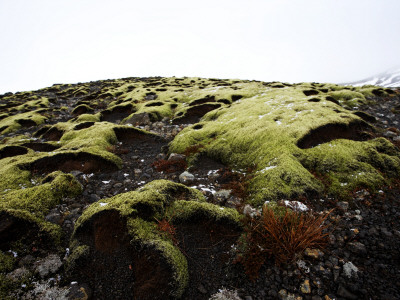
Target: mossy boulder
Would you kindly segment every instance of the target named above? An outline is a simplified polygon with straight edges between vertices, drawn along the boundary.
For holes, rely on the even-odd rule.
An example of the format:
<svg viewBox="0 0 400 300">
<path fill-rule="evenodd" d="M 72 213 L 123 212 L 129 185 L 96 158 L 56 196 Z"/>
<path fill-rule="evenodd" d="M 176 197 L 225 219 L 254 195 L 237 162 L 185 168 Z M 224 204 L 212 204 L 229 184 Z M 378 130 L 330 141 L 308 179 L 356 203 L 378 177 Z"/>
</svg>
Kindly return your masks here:
<svg viewBox="0 0 400 300">
<path fill-rule="evenodd" d="M 240 229 L 239 215 L 236 210 L 221 207 L 205 202 L 203 195 L 198 191 L 177 183 L 164 180 L 156 180 L 135 191 L 124 193 L 108 199 L 104 199 L 90 206 L 77 221 L 73 237 L 72 245 L 73 250 L 68 262 L 70 278 L 74 280 L 81 280 L 97 287 L 94 295 L 101 298 L 103 294 L 114 297 L 121 297 L 119 289 L 123 289 L 124 298 L 157 299 L 180 298 L 184 292 L 189 280 L 188 264 L 183 243 L 180 239 L 180 228 L 189 223 L 194 224 L 209 221 L 216 226 L 224 226 L 238 233 Z M 118 274 L 119 282 L 109 282 L 113 275 Z"/>
</svg>

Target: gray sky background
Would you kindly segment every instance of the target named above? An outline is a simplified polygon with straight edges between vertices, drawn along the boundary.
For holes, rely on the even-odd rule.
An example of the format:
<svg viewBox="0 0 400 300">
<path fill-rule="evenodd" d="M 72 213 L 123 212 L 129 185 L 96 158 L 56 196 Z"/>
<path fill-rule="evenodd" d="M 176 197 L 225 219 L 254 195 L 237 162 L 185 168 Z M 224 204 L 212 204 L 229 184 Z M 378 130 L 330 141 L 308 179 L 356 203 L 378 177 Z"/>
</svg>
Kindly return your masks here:
<svg viewBox="0 0 400 300">
<path fill-rule="evenodd" d="M 205 0 L 201 1 L 153 0 L 142 1 L 60 0 L 0 0 L 0 93 L 38 89 L 57 83 L 71 83 L 127 77 L 162 76 L 191 76 L 223 78 L 253 79 L 267 81 L 301 82 L 305 81 L 328 82 L 342 82 L 358 80 L 400 65 L 400 0 L 394 0 Z"/>
</svg>

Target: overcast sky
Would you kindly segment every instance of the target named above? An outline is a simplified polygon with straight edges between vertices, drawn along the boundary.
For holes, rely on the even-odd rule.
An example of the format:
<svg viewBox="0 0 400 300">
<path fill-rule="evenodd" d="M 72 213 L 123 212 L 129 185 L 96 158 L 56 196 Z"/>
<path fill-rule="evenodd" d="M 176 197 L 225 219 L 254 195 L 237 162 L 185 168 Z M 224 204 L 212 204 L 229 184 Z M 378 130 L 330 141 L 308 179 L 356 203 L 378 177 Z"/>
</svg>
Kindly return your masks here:
<svg viewBox="0 0 400 300">
<path fill-rule="evenodd" d="M 400 0 L 206 0 L 198 1 L 182 0 L 113 1 L 89 0 L 0 0 L 0 93 L 37 89 L 57 83 L 71 83 L 127 77 L 162 76 L 191 76 L 223 78 L 253 79 L 267 81 L 301 82 L 305 81 L 328 82 L 341 82 L 358 80 L 400 65 Z"/>
</svg>

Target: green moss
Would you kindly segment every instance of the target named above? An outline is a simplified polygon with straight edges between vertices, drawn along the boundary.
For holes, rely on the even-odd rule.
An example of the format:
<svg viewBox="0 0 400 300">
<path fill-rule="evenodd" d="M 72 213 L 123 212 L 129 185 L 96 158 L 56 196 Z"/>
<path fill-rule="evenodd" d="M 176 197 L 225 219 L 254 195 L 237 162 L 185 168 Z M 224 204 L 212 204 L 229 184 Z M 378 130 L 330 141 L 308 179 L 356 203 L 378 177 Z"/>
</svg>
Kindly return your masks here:
<svg viewBox="0 0 400 300">
<path fill-rule="evenodd" d="M 237 227 L 240 222 L 240 217 L 239 213 L 235 210 L 222 207 L 214 205 L 210 203 L 204 202 L 191 201 L 177 200 L 171 206 L 168 211 L 167 216 L 167 220 L 169 216 L 173 223 L 185 221 L 202 218 L 211 219 L 216 222 L 222 221 L 223 222 L 231 223 Z"/>
<path fill-rule="evenodd" d="M 0 249 L 0 273 L 8 272 L 12 270 L 16 260 L 12 254 L 10 253 L 3 253 Z"/>
<path fill-rule="evenodd" d="M 11 191 L 0 196 L 0 210 L 15 217 L 37 225 L 41 231 L 45 232 L 51 236 L 55 241 L 59 241 L 61 234 L 61 230 L 59 226 L 46 222 L 44 218 L 48 211 L 61 201 L 65 197 L 74 197 L 80 194 L 82 190 L 80 183 L 76 180 L 74 176 L 70 174 L 65 174 L 59 171 L 49 174 L 44 180 L 45 183 L 35 186 Z"/>
<path fill-rule="evenodd" d="M 344 90 L 340 90 L 334 91 L 329 93 L 329 95 L 342 104 L 348 107 L 354 107 L 358 105 L 365 104 L 367 103 L 364 94 L 356 91 L 346 90 L 348 89 L 342 89 Z"/>
<path fill-rule="evenodd" d="M 346 193 L 356 186 L 364 185 L 367 181 L 351 175 L 361 173 L 368 174 L 368 187 L 375 188 L 387 182 L 387 178 L 393 178 L 393 171 L 399 170 L 400 162 L 399 151 L 390 150 L 391 155 L 371 150 L 372 145 L 381 141 L 360 142 L 337 138 L 332 144 L 327 141 L 310 149 L 301 149 L 299 144 L 306 135 L 316 134 L 326 126 L 333 126 L 333 136 L 357 124 L 365 124 L 361 119 L 337 104 L 327 101 L 313 102 L 307 101 L 314 96 L 306 96 L 302 91 L 311 89 L 309 84 L 303 84 L 292 87 L 274 89 L 267 87 L 257 95 L 234 103 L 229 107 L 218 109 L 210 112 L 203 117 L 200 123 L 182 130 L 170 144 L 170 152 L 183 153 L 188 147 L 200 144 L 205 145 L 203 152 L 210 157 L 238 170 L 257 166 L 250 183 L 250 201 L 256 205 L 260 205 L 266 200 L 274 200 L 284 197 L 293 197 L 310 193 L 320 194 L 327 189 L 330 194 Z M 344 89 L 329 93 L 345 106 L 357 96 L 365 100 L 364 96 L 357 92 Z M 325 186 L 326 182 L 315 176 L 314 172 L 330 164 L 336 166 L 328 172 L 332 186 Z M 347 184 L 343 185 L 345 178 L 349 178 Z M 386 144 L 382 147 L 386 149 L 391 146 Z M 304 163 L 313 160 L 312 164 Z"/>
<path fill-rule="evenodd" d="M 24 113 L 17 114 L 0 120 L 0 128 L 5 128 L 0 133 L 0 134 L 4 134 L 8 133 L 13 132 L 23 127 L 22 126 L 18 121 L 29 121 L 33 122 L 37 125 L 43 124 L 46 119 L 47 118 L 43 116 L 39 113 L 44 111 L 40 110 L 37 110 L 35 111 L 31 111 Z"/>
<path fill-rule="evenodd" d="M 78 106 L 73 109 L 71 113 L 74 114 L 75 114 L 80 110 L 84 110 L 86 112 L 90 112 L 94 111 L 94 109 L 88 105 L 86 104 L 82 104 Z"/>
<path fill-rule="evenodd" d="M 87 122 L 100 122 L 100 113 L 96 113 L 98 114 L 82 114 L 78 116 L 74 123 Z"/>
<path fill-rule="evenodd" d="M 172 269 L 173 285 L 173 291 L 171 296 L 178 298 L 180 298 L 184 291 L 188 283 L 189 279 L 187 261 L 186 259 L 179 249 L 174 245 L 172 241 L 165 238 L 157 228 L 154 222 L 145 221 L 139 218 L 129 219 L 127 223 L 127 227 L 130 234 L 133 238 L 131 242 L 132 244 L 138 243 L 143 247 L 148 247 L 157 251 L 168 263 Z"/>
<path fill-rule="evenodd" d="M 37 216 L 43 216 L 53 207 L 58 204 L 61 199 L 66 196 L 74 197 L 80 194 L 82 190 L 82 188 L 80 184 L 72 174 L 65 174 L 59 171 L 49 174 L 44 181 L 47 182 L 40 185 L 12 191 L 0 196 L 0 208 L 5 208 L 17 210 L 25 210 L 33 213 Z M 51 180 L 50 183 L 46 181 Z"/>
<path fill-rule="evenodd" d="M 11 108 L 16 111 L 22 111 L 30 109 L 46 108 L 49 107 L 49 102 L 48 98 L 44 97 L 39 98 L 41 99 L 34 99 L 30 101 L 28 101 L 21 105 L 16 107 Z"/>
</svg>

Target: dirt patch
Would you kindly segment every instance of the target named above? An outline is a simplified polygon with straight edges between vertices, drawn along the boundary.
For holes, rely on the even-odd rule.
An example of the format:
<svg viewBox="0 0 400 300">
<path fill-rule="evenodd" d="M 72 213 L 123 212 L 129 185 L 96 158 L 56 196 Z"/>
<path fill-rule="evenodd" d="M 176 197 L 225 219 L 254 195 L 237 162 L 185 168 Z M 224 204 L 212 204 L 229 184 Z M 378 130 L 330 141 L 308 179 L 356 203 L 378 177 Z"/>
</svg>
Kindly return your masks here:
<svg viewBox="0 0 400 300">
<path fill-rule="evenodd" d="M 225 165 L 205 155 L 200 155 L 200 156 L 196 161 L 193 167 L 192 167 L 194 172 L 195 171 L 199 172 L 203 170 L 203 171 L 207 172 L 211 170 L 218 170 L 226 167 Z"/>
<path fill-rule="evenodd" d="M 175 124 L 191 124 L 199 122 L 202 117 L 207 113 L 211 111 L 220 107 L 221 107 L 221 103 L 205 103 L 207 104 L 203 104 L 195 106 L 189 108 L 183 116 L 174 119 L 172 123 Z"/>
<path fill-rule="evenodd" d="M 46 248 L 51 247 L 50 238 L 43 232 L 41 232 L 36 224 L 20 218 L 15 217 L 12 215 L 4 211 L 0 211 L 0 250 L 5 251 L 9 251 L 12 243 L 18 241 L 22 245 L 28 246 L 26 250 L 29 252 L 32 249 L 39 248 Z"/>
<path fill-rule="evenodd" d="M 317 90 L 310 89 L 312 90 L 304 90 L 303 93 L 307 96 L 318 95 L 319 93 L 319 91 Z"/>
<path fill-rule="evenodd" d="M 50 129 L 46 130 L 43 129 L 38 131 L 39 132 L 35 133 L 35 136 L 40 135 L 41 135 L 42 138 L 52 141 L 59 141 L 63 135 L 64 133 L 65 132 L 55 127 L 51 127 Z"/>
<path fill-rule="evenodd" d="M 31 149 L 35 151 L 42 152 L 48 152 L 53 151 L 59 148 L 60 147 L 56 146 L 46 143 L 38 143 L 30 142 L 32 143 L 27 143 L 23 144 L 23 146 Z"/>
<path fill-rule="evenodd" d="M 39 174 L 47 174 L 52 172 L 58 170 L 65 172 L 70 172 L 76 170 L 80 171 L 87 174 L 90 173 L 102 172 L 105 173 L 115 171 L 118 169 L 117 166 L 103 158 L 92 154 L 83 152 L 77 153 L 65 153 L 57 154 L 53 156 L 41 158 L 32 163 L 27 167 L 31 172 Z"/>
<path fill-rule="evenodd" d="M 86 113 L 94 111 L 92 110 L 94 109 L 90 109 L 87 105 L 82 104 L 84 105 L 80 105 L 73 109 L 73 111 L 71 113 L 76 116 L 79 115 L 84 114 Z"/>
<path fill-rule="evenodd" d="M 19 155 L 23 155 L 28 153 L 28 151 L 26 148 L 18 146 L 6 146 L 0 150 L 0 159 L 6 158 L 7 157 L 11 157 Z"/>
<path fill-rule="evenodd" d="M 144 141 L 142 140 L 150 141 L 154 141 L 162 139 L 158 136 L 152 135 L 144 132 L 132 127 L 131 128 L 127 127 L 115 127 L 114 130 L 118 140 L 121 142 L 125 142 L 134 140 L 139 141 L 139 140 Z"/>
<path fill-rule="evenodd" d="M 367 140 L 370 135 L 362 134 L 367 131 L 371 133 L 372 129 L 370 125 L 363 121 L 354 121 L 347 125 L 345 124 L 327 124 L 313 129 L 307 134 L 303 137 L 297 142 L 297 146 L 302 149 L 311 148 L 320 144 L 326 143 L 336 139 L 348 139 L 352 140 L 359 141 Z"/>
<path fill-rule="evenodd" d="M 106 111 L 101 112 L 101 121 L 106 121 L 114 123 L 118 123 L 122 120 L 127 117 L 131 114 L 135 112 L 134 108 L 131 104 L 127 104 L 129 105 L 115 107 L 109 110 L 104 110 Z"/>
<path fill-rule="evenodd" d="M 197 220 L 192 220 L 188 223 L 176 224 L 176 237 L 179 242 L 178 246 L 184 254 L 188 262 L 189 274 L 189 284 L 187 289 L 182 298 L 185 299 L 207 299 L 221 287 L 220 284 L 226 277 L 226 268 L 230 258 L 231 245 L 235 244 L 242 230 L 228 224 L 220 223 L 210 220 L 199 219 Z M 205 294 L 203 288 L 207 291 Z"/>
<path fill-rule="evenodd" d="M 189 106 L 193 106 L 207 103 L 211 102 L 215 102 L 215 96 L 207 96 L 207 97 L 191 101 L 189 104 Z"/>
<path fill-rule="evenodd" d="M 99 213 L 90 223 L 84 225 L 84 231 L 78 232 L 78 238 L 91 247 L 90 255 L 78 263 L 73 273 L 75 278 L 90 285 L 93 291 L 93 299 L 169 299 L 169 295 L 171 291 L 170 281 L 171 279 L 171 271 L 167 264 L 156 250 L 148 248 L 142 248 L 136 247 L 130 244 L 130 239 L 127 232 L 125 220 L 120 217 L 118 211 L 106 211 Z"/>
<path fill-rule="evenodd" d="M 18 122 L 22 127 L 26 128 L 28 127 L 32 127 L 38 125 L 33 120 L 27 119 L 19 119 L 21 120 L 17 120 L 17 124 Z"/>
<path fill-rule="evenodd" d="M 369 115 L 369 114 L 364 112 L 358 111 L 359 112 L 354 112 L 354 114 L 358 116 L 364 120 L 365 121 L 371 123 L 376 123 L 377 121 L 377 119 L 373 116 Z"/>
<path fill-rule="evenodd" d="M 96 123 L 94 122 L 82 122 L 84 123 L 80 123 L 74 127 L 74 130 L 79 130 L 88 128 L 94 125 Z"/>
</svg>

